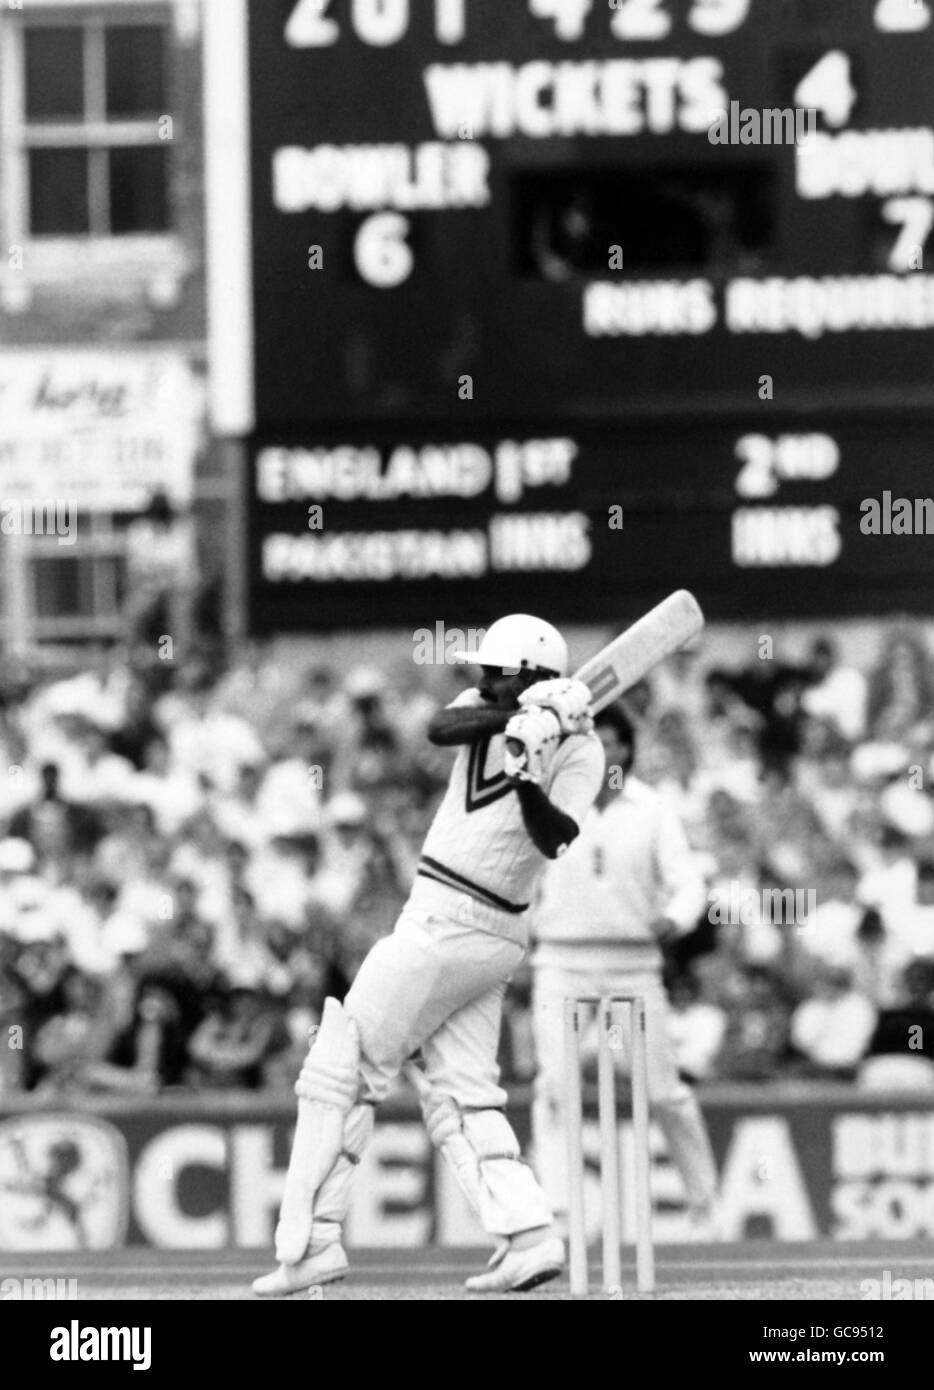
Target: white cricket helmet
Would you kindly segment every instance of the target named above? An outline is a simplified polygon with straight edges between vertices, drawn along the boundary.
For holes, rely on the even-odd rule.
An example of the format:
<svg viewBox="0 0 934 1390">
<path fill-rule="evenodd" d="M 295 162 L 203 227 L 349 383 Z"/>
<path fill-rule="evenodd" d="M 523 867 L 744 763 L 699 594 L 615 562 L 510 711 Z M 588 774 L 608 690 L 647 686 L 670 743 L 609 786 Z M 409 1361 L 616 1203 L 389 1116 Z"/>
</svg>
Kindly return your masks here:
<svg viewBox="0 0 934 1390">
<path fill-rule="evenodd" d="M 531 669 L 552 672 L 561 677 L 566 676 L 568 667 L 568 650 L 566 642 L 556 628 L 543 620 L 527 614 L 514 614 L 502 618 L 493 623 L 486 632 L 477 649 L 454 654 L 455 660 L 463 663 L 511 669 Z"/>
</svg>

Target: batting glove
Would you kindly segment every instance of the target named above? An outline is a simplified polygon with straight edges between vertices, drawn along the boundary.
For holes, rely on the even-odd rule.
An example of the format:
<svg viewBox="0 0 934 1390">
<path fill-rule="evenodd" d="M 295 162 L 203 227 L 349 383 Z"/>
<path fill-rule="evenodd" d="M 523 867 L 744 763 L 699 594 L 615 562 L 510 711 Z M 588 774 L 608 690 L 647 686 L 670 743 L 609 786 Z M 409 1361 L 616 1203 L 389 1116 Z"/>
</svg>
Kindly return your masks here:
<svg viewBox="0 0 934 1390">
<path fill-rule="evenodd" d="M 549 710 L 531 707 L 512 716 L 505 728 L 506 749 L 504 760 L 504 769 L 507 777 L 514 781 L 528 781 L 539 783 L 547 770 L 560 739 L 560 727 L 557 717 Z"/>
<path fill-rule="evenodd" d="M 562 734 L 586 734 L 593 729 L 593 721 L 589 712 L 591 694 L 584 682 L 571 678 L 555 678 L 535 683 L 519 696 L 520 707 L 525 708 L 535 707 L 551 711 L 558 719 Z"/>
</svg>

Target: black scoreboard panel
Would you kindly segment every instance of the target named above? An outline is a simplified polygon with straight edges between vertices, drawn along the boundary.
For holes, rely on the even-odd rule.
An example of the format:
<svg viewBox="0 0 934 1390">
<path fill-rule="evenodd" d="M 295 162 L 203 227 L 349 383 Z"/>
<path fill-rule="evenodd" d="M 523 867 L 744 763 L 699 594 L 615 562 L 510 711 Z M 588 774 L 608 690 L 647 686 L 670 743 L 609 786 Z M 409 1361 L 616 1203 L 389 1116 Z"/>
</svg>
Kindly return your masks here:
<svg viewBox="0 0 934 1390">
<path fill-rule="evenodd" d="M 558 423 L 742 411 L 755 406 L 760 376 L 769 375 L 783 408 L 927 406 L 934 402 L 934 8 L 930 0 L 593 0 L 250 0 L 250 46 L 257 413 L 260 430 L 348 421 L 441 423 L 515 420 Z M 711 123 L 721 110 L 726 118 L 711 141 Z"/>
<path fill-rule="evenodd" d="M 743 421 L 644 425 L 622 430 L 591 425 L 482 431 L 357 427 L 281 432 L 254 446 L 251 473 L 250 581 L 252 630 L 260 632 L 385 624 L 425 627 L 441 621 L 465 627 L 486 622 L 504 610 L 542 612 L 558 622 L 622 624 L 675 587 L 691 587 L 710 619 L 828 616 L 892 611 L 930 612 L 934 501 L 923 504 L 931 489 L 932 440 L 928 425 L 896 419 L 860 423 L 822 411 L 807 422 L 767 430 L 755 413 Z"/>
</svg>

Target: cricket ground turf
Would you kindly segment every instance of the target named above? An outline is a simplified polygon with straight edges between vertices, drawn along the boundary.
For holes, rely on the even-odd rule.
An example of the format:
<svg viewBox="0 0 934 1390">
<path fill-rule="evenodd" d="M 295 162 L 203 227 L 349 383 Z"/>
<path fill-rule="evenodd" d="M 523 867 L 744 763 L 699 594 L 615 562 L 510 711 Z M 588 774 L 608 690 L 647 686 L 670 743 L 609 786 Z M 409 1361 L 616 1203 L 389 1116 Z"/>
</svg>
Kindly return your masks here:
<svg viewBox="0 0 934 1390">
<path fill-rule="evenodd" d="M 636 1294 L 633 1251 L 624 1251 L 622 1289 L 610 1295 L 599 1287 L 599 1251 L 591 1250 L 592 1299 L 636 1301 L 681 1300 L 863 1300 L 862 1280 L 880 1279 L 887 1269 L 893 1279 L 934 1280 L 934 1241 L 841 1243 L 830 1241 L 791 1243 L 759 1241 L 740 1244 L 663 1246 L 656 1251 L 657 1274 L 655 1294 Z M 116 1252 L 25 1255 L 0 1252 L 0 1278 L 76 1278 L 79 1300 L 257 1301 L 249 1286 L 253 1277 L 273 1267 L 271 1251 L 184 1253 L 125 1248 Z M 460 1249 L 430 1250 L 369 1249 L 350 1252 L 351 1270 L 346 1280 L 280 1301 L 335 1300 L 407 1301 L 516 1299 L 550 1301 L 571 1299 L 566 1276 L 533 1292 L 519 1295 L 475 1295 L 463 1288 L 464 1278 L 483 1269 L 486 1252 Z"/>
</svg>

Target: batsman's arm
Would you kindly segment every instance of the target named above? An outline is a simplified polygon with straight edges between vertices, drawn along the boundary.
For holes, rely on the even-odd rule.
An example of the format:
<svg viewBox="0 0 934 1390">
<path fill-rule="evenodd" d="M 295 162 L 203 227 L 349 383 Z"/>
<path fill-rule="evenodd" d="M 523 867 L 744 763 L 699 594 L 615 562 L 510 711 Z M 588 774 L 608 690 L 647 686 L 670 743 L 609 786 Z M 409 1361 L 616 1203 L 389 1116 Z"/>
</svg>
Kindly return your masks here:
<svg viewBox="0 0 934 1390">
<path fill-rule="evenodd" d="M 515 785 L 525 826 L 536 848 L 549 859 L 556 859 L 561 849 L 571 843 L 579 833 L 579 826 L 575 820 L 552 803 L 539 784 L 528 781 L 517 781 Z"/>
<path fill-rule="evenodd" d="M 487 706 L 480 707 L 464 705 L 444 708 L 438 711 L 428 723 L 427 737 L 434 746 L 446 747 L 472 743 L 478 739 L 503 732 L 514 712 Z"/>
<path fill-rule="evenodd" d="M 549 859 L 554 859 L 578 837 L 582 825 L 601 788 L 605 770 L 605 761 L 602 746 L 594 734 L 578 738 L 572 737 L 562 745 L 561 764 L 551 781 L 548 795 L 543 791 L 540 783 L 516 777 L 515 783 L 524 822 L 530 836 L 539 851 Z"/>
</svg>

